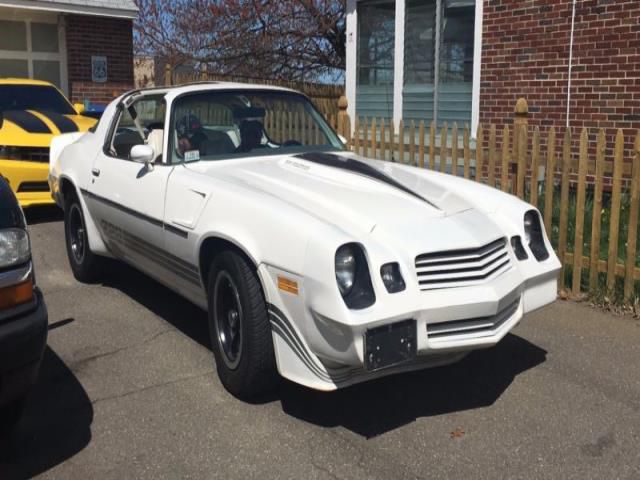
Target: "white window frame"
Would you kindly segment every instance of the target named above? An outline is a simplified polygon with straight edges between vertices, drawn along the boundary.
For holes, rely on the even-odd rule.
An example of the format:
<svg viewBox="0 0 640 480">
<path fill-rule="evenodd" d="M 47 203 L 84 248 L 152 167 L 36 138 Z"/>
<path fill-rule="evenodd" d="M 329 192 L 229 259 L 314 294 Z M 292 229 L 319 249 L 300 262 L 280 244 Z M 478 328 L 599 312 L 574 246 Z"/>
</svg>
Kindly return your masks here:
<svg viewBox="0 0 640 480">
<path fill-rule="evenodd" d="M 358 34 L 357 29 L 358 21 L 357 0 L 347 0 L 347 19 L 346 23 L 347 35 L 345 89 L 348 102 L 348 114 L 353 120 L 356 115 L 357 67 Z M 394 70 L 394 95 L 393 118 L 394 124 L 398 129 L 403 113 L 404 67 L 405 19 L 405 12 L 406 0 L 395 0 L 395 47 Z M 475 139 L 479 121 L 482 52 L 483 0 L 476 0 L 474 36 L 474 55 L 472 90 L 471 135 Z M 441 14 L 441 0 L 437 0 L 437 20 L 439 25 Z M 439 54 L 440 34 L 438 29 L 436 43 L 436 58 Z M 434 108 L 437 108 L 437 97 L 434 102 Z"/>
<path fill-rule="evenodd" d="M 26 51 L 0 50 L 0 58 L 14 60 L 26 60 L 28 65 L 28 77 L 33 79 L 33 61 L 56 61 L 60 63 L 60 86 L 64 94 L 68 96 L 68 82 L 65 28 L 63 16 L 58 14 L 32 11 L 18 11 L 4 8 L 0 8 L 0 17 L 4 20 L 20 22 L 24 22 L 26 31 Z M 32 52 L 32 44 L 31 27 L 32 23 L 43 23 L 56 24 L 58 28 L 58 52 Z"/>
</svg>

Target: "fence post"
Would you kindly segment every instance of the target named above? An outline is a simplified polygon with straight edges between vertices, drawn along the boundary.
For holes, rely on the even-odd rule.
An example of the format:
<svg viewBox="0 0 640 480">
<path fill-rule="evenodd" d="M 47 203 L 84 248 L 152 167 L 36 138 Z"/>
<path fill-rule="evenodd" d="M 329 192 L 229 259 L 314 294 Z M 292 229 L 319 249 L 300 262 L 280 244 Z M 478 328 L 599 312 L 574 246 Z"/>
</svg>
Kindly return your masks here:
<svg viewBox="0 0 640 480">
<path fill-rule="evenodd" d="M 171 65 L 167 63 L 165 66 L 164 81 L 164 85 L 167 86 L 171 86 L 172 84 L 172 69 Z"/>
<path fill-rule="evenodd" d="M 518 189 L 517 191 L 519 178 L 526 176 L 526 171 L 522 174 L 519 170 L 522 168 L 518 161 L 519 160 L 518 155 L 520 151 L 519 141 L 520 143 L 520 131 L 527 128 L 528 124 L 528 111 L 529 113 L 528 103 L 525 98 L 521 97 L 517 100 L 514 110 L 514 121 L 513 144 L 513 149 L 512 158 L 516 163 L 516 170 L 514 186 L 514 194 L 519 194 Z M 524 165 L 525 171 L 526 169 L 526 162 L 525 160 Z M 526 146 L 524 150 L 526 156 Z M 524 192 L 521 198 L 524 198 Z"/>
<path fill-rule="evenodd" d="M 514 110 L 515 116 L 514 122 L 516 126 L 524 125 L 528 125 L 528 117 L 529 109 L 527 100 L 523 97 L 521 97 L 517 100 L 516 105 Z"/>
<path fill-rule="evenodd" d="M 627 251 L 624 286 L 624 298 L 632 303 L 635 301 L 635 294 L 634 290 L 635 283 L 634 274 L 636 262 L 637 236 L 638 217 L 640 194 L 640 134 L 637 135 L 634 145 L 634 155 L 632 167 L 632 179 L 628 233 L 627 246 Z"/>
<path fill-rule="evenodd" d="M 346 120 L 348 113 L 347 115 L 348 101 L 344 95 L 339 98 L 338 105 L 339 110 L 338 117 L 338 133 L 348 139 L 347 133 L 345 128 L 347 124 Z"/>
</svg>

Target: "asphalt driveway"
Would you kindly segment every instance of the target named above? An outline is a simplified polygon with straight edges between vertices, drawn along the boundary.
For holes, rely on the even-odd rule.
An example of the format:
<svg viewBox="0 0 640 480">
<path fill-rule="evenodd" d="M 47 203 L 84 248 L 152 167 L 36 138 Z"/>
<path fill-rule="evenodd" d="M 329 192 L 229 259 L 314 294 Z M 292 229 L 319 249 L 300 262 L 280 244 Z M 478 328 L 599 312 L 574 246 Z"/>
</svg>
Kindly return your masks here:
<svg viewBox="0 0 640 480">
<path fill-rule="evenodd" d="M 44 292 L 50 315 L 49 344 L 40 380 L 11 445 L 0 447 L 0 479 L 40 476 L 44 478 L 293 478 L 364 478 L 640 478 L 640 322 L 599 312 L 579 304 L 560 302 L 532 315 L 496 348 L 472 354 L 458 365 L 388 378 L 330 394 L 314 392 L 285 382 L 277 393 L 257 404 L 242 403 L 225 392 L 215 374 L 204 313 L 157 283 L 125 266 L 115 269 L 101 285 L 86 286 L 75 282 L 68 267 L 59 215 L 53 210 L 30 215 L 37 279 Z"/>
</svg>

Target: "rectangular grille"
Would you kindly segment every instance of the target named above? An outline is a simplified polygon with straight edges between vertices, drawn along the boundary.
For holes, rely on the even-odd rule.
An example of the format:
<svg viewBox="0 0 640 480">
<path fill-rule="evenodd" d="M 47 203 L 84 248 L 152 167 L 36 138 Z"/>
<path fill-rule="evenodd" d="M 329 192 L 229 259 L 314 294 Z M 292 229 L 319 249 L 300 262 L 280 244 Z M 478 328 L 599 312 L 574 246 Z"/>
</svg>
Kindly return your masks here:
<svg viewBox="0 0 640 480">
<path fill-rule="evenodd" d="M 495 277 L 507 271 L 511 266 L 511 262 L 507 247 L 507 239 L 501 238 L 486 245 L 475 249 L 463 249 L 423 254 L 416 257 L 415 265 L 419 283 L 421 290 L 460 287 L 474 285 Z"/>
<path fill-rule="evenodd" d="M 50 190 L 48 182 L 24 182 L 19 185 L 18 189 L 18 193 L 25 192 L 23 193 L 30 192 L 49 192 Z"/>
<path fill-rule="evenodd" d="M 37 162 L 49 162 L 49 157 L 50 149 L 47 147 L 27 147 L 5 146 L 0 146 L 0 159 L 17 160 L 21 160 Z"/>
<path fill-rule="evenodd" d="M 499 312 L 493 316 L 443 322 L 431 324 L 427 324 L 427 333 L 429 338 L 438 338 L 459 335 L 475 334 L 479 335 L 484 333 L 491 334 L 495 332 L 515 314 L 520 304 L 520 298 L 517 299 Z"/>
</svg>

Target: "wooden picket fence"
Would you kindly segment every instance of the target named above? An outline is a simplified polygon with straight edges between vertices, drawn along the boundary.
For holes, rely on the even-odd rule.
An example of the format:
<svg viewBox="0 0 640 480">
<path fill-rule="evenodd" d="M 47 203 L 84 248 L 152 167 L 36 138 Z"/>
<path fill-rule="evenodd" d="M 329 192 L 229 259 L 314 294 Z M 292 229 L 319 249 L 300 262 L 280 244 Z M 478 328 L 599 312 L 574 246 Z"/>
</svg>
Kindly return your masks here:
<svg viewBox="0 0 640 480">
<path fill-rule="evenodd" d="M 336 121 L 331 119 L 352 150 L 363 156 L 404 163 L 461 176 L 511 193 L 538 207 L 543 215 L 546 230 L 562 263 L 558 288 L 576 297 L 597 292 L 612 295 L 621 302 L 634 302 L 640 295 L 640 259 L 637 249 L 640 200 L 640 131 L 630 155 L 625 156 L 623 130 L 617 130 L 612 158 L 607 157 L 607 141 L 604 130 L 600 129 L 594 139 L 586 128 L 581 131 L 578 140 L 570 129 L 565 129 L 559 143 L 557 128 L 548 128 L 543 139 L 539 127 L 532 128 L 525 125 L 505 126 L 499 135 L 495 125 L 480 125 L 473 141 L 468 126 L 427 124 L 423 122 L 400 123 L 397 133 L 391 120 L 374 118 L 356 118 L 352 130 L 349 118 L 344 110 Z M 603 233 L 603 219 L 607 220 Z"/>
</svg>

